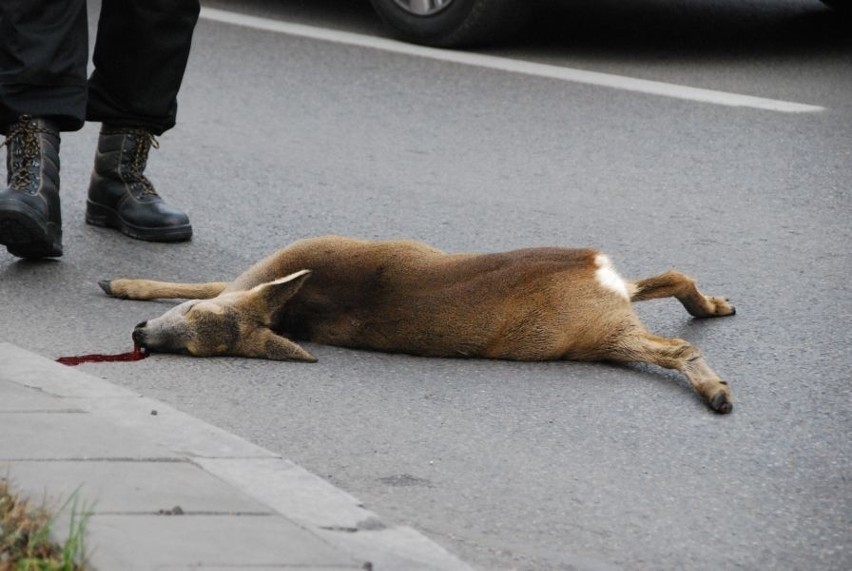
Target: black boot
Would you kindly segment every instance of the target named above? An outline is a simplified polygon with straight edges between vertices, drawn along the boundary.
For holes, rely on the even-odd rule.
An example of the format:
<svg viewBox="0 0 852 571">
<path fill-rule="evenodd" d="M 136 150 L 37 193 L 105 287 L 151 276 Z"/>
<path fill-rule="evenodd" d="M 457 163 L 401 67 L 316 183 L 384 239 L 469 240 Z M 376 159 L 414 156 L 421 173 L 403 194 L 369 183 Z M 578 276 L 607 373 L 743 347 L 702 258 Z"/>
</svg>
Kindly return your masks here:
<svg viewBox="0 0 852 571">
<path fill-rule="evenodd" d="M 182 241 L 190 239 L 193 231 L 188 218 L 184 212 L 165 203 L 144 174 L 149 150 L 152 145 L 157 146 L 157 141 L 151 133 L 141 128 L 113 128 L 103 125 L 100 134 L 94 168 L 88 192 L 86 221 L 90 224 L 115 228 L 132 238 L 151 241 Z"/>
<path fill-rule="evenodd" d="M 47 120 L 23 116 L 10 128 L 4 143 L 7 148 L 7 187 L 0 191 L 0 241 L 12 255 L 23 258 L 57 257 L 62 255 L 61 233 L 61 217 L 59 191 L 59 152 L 60 138 L 58 128 Z"/>
</svg>

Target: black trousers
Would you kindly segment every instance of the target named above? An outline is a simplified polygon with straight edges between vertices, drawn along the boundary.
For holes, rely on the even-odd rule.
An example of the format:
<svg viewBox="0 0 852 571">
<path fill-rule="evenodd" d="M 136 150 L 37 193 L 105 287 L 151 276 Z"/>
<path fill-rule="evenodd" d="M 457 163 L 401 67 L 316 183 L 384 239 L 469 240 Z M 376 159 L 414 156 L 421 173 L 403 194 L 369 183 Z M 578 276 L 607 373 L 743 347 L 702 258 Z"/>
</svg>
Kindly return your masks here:
<svg viewBox="0 0 852 571">
<path fill-rule="evenodd" d="M 0 132 L 5 133 L 21 114 L 51 119 L 64 131 L 79 130 L 87 120 L 118 126 L 144 127 L 158 135 L 174 126 L 177 109 L 177 96 L 183 77 L 200 8 L 200 0 L 102 0 L 93 60 L 95 70 L 87 80 L 88 46 L 87 0 L 0 0 Z"/>
</svg>

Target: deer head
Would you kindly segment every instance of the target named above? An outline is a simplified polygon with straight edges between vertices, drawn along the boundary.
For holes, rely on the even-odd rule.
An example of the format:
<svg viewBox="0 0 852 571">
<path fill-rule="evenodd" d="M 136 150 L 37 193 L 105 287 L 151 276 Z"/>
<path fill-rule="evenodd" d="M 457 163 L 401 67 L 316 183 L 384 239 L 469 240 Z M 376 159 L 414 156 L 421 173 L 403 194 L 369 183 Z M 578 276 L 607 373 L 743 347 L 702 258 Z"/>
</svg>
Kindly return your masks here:
<svg viewBox="0 0 852 571">
<path fill-rule="evenodd" d="M 275 333 L 271 328 L 272 316 L 281 310 L 300 288 L 311 272 L 306 269 L 282 278 L 259 285 L 249 290 L 223 293 L 211 299 L 187 301 L 171 309 L 159 317 L 138 324 L 133 331 L 133 341 L 148 350 L 155 352 L 178 353 L 201 357 L 224 355 L 270 359 L 315 362 L 316 358 L 296 343 Z"/>
</svg>

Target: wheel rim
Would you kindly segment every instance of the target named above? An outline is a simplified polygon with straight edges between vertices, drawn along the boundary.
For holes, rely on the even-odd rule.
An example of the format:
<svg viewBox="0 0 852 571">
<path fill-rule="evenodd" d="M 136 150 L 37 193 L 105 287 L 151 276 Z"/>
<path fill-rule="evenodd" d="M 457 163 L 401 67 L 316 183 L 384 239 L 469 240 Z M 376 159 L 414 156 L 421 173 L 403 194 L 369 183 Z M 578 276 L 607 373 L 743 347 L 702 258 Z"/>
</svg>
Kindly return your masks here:
<svg viewBox="0 0 852 571">
<path fill-rule="evenodd" d="M 448 7 L 455 0 L 393 0 L 398 6 L 410 14 L 418 16 L 431 16 L 440 12 Z"/>
</svg>

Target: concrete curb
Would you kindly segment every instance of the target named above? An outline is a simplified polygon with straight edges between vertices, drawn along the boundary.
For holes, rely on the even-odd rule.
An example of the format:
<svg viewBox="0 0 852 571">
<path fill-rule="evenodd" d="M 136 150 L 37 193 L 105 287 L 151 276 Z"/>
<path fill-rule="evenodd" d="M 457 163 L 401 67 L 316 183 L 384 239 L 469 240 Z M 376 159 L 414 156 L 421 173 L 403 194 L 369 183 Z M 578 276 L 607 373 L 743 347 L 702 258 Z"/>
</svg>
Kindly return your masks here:
<svg viewBox="0 0 852 571">
<path fill-rule="evenodd" d="M 276 454 L 164 404 L 7 343 L 0 343 L 0 432 L 12 437 L 0 439 L 0 477 L 10 477 L 16 488 L 35 498 L 67 496 L 80 486 L 83 503 L 96 500 L 88 527 L 87 545 L 91 550 L 90 564 L 97 569 L 177 567 L 297 567 L 301 569 L 466 570 L 470 567 L 412 528 L 388 524 L 351 495 Z M 194 517 L 163 517 L 173 505 Z"/>
</svg>

